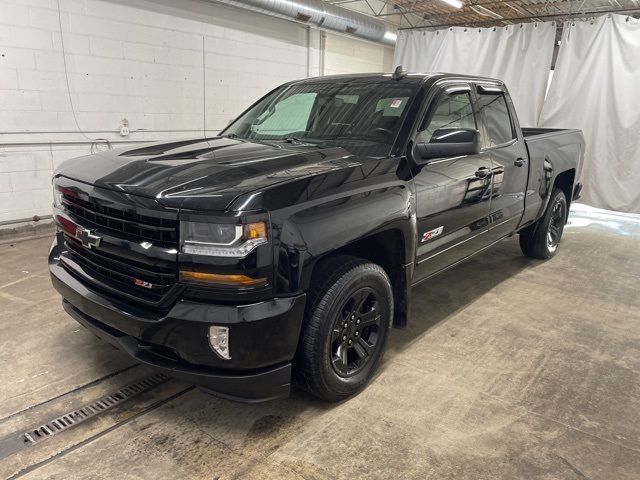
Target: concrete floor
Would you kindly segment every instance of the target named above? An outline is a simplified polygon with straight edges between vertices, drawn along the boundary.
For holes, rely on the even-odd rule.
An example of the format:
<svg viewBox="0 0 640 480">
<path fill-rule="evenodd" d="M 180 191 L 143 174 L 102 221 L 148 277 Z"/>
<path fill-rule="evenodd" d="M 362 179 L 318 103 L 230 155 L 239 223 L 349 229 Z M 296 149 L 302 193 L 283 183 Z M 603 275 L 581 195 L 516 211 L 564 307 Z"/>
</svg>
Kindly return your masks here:
<svg viewBox="0 0 640 480">
<path fill-rule="evenodd" d="M 51 289 L 46 268 L 47 238 L 0 246 L 0 477 L 35 479 L 159 479 L 164 478 L 349 479 L 362 478 L 399 479 L 625 479 L 640 478 L 640 218 L 580 211 L 573 213 L 557 257 L 548 262 L 531 261 L 521 256 L 515 237 L 415 290 L 413 311 L 408 330 L 393 330 L 383 367 L 369 388 L 356 397 L 337 405 L 322 404 L 297 391 L 289 400 L 257 405 L 244 405 L 216 399 L 174 379 L 88 421 L 33 446 L 22 447 L 14 442 L 19 433 L 150 374 L 88 333 L 62 311 L 58 295 Z"/>
</svg>

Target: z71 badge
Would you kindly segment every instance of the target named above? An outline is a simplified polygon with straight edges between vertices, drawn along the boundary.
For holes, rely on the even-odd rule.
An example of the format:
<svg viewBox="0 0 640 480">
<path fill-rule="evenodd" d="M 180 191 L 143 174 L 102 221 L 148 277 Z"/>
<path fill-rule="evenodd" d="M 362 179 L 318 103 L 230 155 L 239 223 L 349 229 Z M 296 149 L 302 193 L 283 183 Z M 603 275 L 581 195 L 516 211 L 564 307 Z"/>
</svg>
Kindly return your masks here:
<svg viewBox="0 0 640 480">
<path fill-rule="evenodd" d="M 444 228 L 445 227 L 441 226 L 437 228 L 429 231 L 428 231 L 423 234 L 421 242 L 425 242 L 434 238 L 442 234 Z"/>
</svg>

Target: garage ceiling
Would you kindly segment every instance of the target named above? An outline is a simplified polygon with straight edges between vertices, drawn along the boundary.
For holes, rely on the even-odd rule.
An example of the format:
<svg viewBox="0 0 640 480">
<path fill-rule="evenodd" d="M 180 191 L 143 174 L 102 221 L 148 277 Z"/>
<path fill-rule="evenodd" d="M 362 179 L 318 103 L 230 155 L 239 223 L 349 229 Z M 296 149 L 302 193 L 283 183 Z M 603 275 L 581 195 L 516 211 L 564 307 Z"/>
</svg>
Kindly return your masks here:
<svg viewBox="0 0 640 480">
<path fill-rule="evenodd" d="M 640 15 L 640 0 L 461 0 L 462 8 L 456 8 L 442 0 L 326 0 L 324 1 L 361 12 L 393 24 L 399 28 L 415 28 L 457 26 L 502 26 L 515 23 L 560 20 L 588 17 L 611 12 L 636 16 Z"/>
</svg>

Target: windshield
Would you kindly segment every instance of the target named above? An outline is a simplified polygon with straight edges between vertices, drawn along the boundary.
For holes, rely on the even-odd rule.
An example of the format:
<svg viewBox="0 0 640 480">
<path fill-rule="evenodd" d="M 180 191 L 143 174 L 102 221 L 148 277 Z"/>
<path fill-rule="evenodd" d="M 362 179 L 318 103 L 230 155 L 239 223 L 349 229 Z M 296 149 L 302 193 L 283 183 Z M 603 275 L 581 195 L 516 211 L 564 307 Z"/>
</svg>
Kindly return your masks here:
<svg viewBox="0 0 640 480">
<path fill-rule="evenodd" d="M 279 141 L 311 143 L 323 145 L 340 145 L 360 155 L 385 156 L 389 153 L 411 102 L 417 90 L 416 85 L 401 85 L 389 83 L 367 84 L 333 83 L 320 82 L 298 84 L 280 88 L 258 102 L 220 134 L 258 141 Z"/>
</svg>

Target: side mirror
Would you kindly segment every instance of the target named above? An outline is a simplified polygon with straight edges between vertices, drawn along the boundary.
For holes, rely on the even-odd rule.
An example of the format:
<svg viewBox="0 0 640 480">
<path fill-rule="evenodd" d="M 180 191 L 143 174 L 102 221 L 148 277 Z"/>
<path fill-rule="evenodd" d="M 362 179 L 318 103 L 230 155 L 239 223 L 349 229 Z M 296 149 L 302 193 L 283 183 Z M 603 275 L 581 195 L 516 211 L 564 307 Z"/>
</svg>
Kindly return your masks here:
<svg viewBox="0 0 640 480">
<path fill-rule="evenodd" d="M 429 143 L 415 143 L 412 148 L 412 155 L 415 161 L 418 162 L 438 158 L 443 158 L 466 155 L 472 155 L 480 152 L 480 140 L 478 130 L 472 129 L 442 128 L 434 132 Z"/>
</svg>

